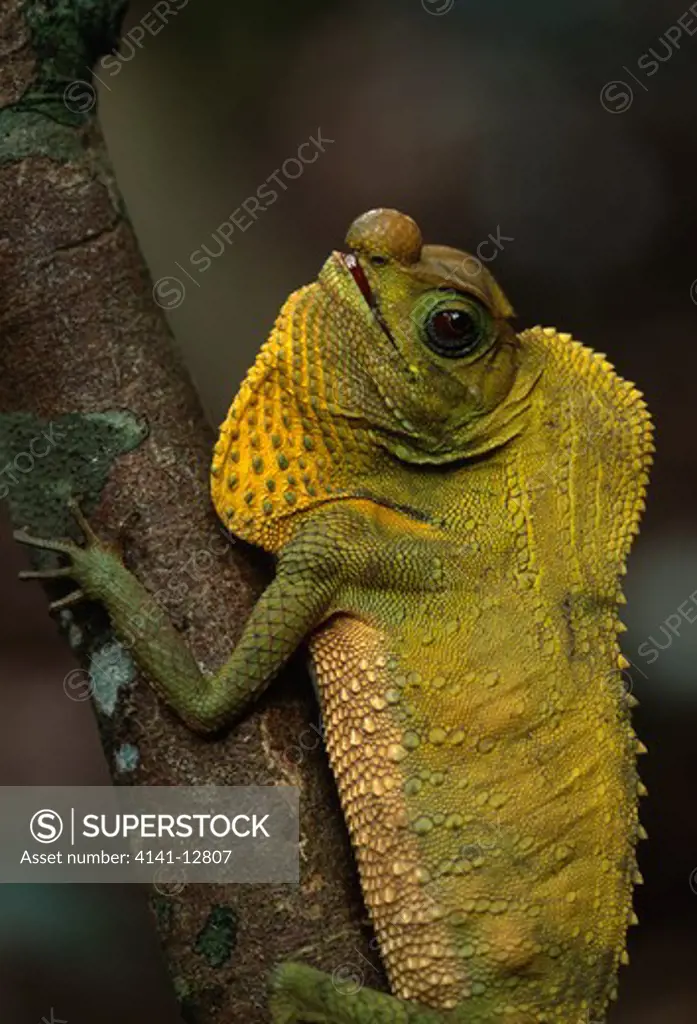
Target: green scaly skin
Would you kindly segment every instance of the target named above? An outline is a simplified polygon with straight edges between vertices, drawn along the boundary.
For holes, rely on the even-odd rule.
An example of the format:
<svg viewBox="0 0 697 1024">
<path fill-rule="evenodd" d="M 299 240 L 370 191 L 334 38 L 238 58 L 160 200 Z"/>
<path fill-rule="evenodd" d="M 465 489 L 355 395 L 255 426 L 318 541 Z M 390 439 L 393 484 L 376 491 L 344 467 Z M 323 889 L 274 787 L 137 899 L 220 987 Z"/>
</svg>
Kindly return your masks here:
<svg viewBox="0 0 697 1024">
<path fill-rule="evenodd" d="M 214 732 L 241 715 L 303 640 L 309 639 L 331 761 L 393 995 L 353 988 L 309 967 L 288 962 L 273 972 L 271 1003 L 273 1022 L 456 1024 L 594 1024 L 604 1018 L 624 950 L 636 869 L 638 779 L 634 756 L 643 749 L 631 729 L 618 644 L 620 581 L 641 510 L 652 448 L 650 423 L 640 397 L 603 359 L 554 329 L 512 330 L 510 306 L 493 278 L 465 252 L 423 244 L 413 220 L 384 209 L 354 221 L 347 239 L 351 254 L 332 253 L 315 282 L 290 296 L 222 426 L 211 469 L 215 509 L 232 532 L 277 554 L 276 577 L 258 601 L 234 653 L 214 677 L 205 678 L 167 618 L 114 552 L 96 538 L 82 518 L 86 547 L 18 535 L 23 542 L 65 553 L 83 595 L 102 602 L 158 692 L 194 730 Z"/>
</svg>

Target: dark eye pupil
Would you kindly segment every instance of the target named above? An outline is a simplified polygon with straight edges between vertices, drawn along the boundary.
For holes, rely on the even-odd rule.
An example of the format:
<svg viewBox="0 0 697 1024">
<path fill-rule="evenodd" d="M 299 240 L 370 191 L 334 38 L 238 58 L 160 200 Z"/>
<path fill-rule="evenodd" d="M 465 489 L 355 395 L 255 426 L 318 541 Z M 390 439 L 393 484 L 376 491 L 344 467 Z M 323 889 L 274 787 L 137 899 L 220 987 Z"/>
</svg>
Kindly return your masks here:
<svg viewBox="0 0 697 1024">
<path fill-rule="evenodd" d="M 471 333 L 475 330 L 475 326 L 470 316 L 462 311 L 443 311 L 435 315 L 433 319 L 433 326 L 436 333 L 444 339 L 460 340 Z"/>
<path fill-rule="evenodd" d="M 427 333 L 430 345 L 439 355 L 456 357 L 464 355 L 476 346 L 480 338 L 480 327 L 470 314 L 462 310 L 442 310 L 433 314 L 427 322 Z"/>
</svg>

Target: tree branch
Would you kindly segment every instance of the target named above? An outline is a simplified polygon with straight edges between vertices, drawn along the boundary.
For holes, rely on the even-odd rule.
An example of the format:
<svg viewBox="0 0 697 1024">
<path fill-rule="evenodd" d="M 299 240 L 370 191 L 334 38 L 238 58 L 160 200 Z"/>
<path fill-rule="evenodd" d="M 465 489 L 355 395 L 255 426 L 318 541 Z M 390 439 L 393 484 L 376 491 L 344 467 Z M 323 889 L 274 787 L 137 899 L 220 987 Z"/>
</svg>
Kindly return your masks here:
<svg viewBox="0 0 697 1024">
<path fill-rule="evenodd" d="M 179 624 L 199 661 L 209 669 L 222 662 L 234 644 L 262 580 L 247 554 L 224 539 L 209 504 L 207 476 L 213 437 L 188 378 L 172 346 L 166 322 L 152 299 L 152 285 L 115 183 L 90 97 L 89 66 L 114 46 L 126 4 L 121 0 L 5 0 L 0 15 L 0 323 L 0 497 L 6 497 L 14 524 L 45 536 L 76 534 L 65 506 L 69 493 L 78 498 L 97 532 L 122 544 L 126 561 Z M 160 705 L 97 607 L 62 610 L 60 624 L 86 666 L 106 756 L 117 784 L 292 783 L 301 786 L 302 880 L 300 886 L 188 886 L 173 896 L 153 895 L 155 919 L 186 1020 L 198 1022 L 266 1021 L 264 972 L 278 960 L 306 953 L 311 962 L 330 971 L 347 964 L 370 973 L 363 914 L 348 843 L 321 746 L 306 722 L 314 712 L 302 669 L 287 672 L 271 694 L 233 733 L 212 743 L 193 736 Z M 48 588 L 52 599 L 64 595 L 69 585 Z M 367 981 L 375 987 L 382 982 L 377 968 Z"/>
</svg>

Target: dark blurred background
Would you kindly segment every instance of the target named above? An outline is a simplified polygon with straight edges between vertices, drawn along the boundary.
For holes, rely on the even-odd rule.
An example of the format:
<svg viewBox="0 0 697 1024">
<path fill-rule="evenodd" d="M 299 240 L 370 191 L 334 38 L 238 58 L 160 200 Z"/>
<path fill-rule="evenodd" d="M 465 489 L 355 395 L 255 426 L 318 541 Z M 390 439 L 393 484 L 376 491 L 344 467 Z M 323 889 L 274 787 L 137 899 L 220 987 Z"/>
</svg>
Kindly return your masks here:
<svg viewBox="0 0 697 1024">
<path fill-rule="evenodd" d="M 154 32 L 149 3 L 133 3 L 119 59 L 98 69 L 101 117 L 123 194 L 155 280 L 167 278 L 161 292 L 174 333 L 213 422 L 220 420 L 288 292 L 311 279 L 356 214 L 374 206 L 396 206 L 415 217 L 428 240 L 473 250 L 491 235 L 505 240 L 491 267 L 516 308 L 520 325 L 556 325 L 601 351 L 644 391 L 656 421 L 658 453 L 644 526 L 627 575 L 627 681 L 640 701 L 635 726 L 650 749 L 641 771 L 651 794 L 641 814 L 651 839 L 639 852 L 646 883 L 635 898 L 641 926 L 630 935 L 631 967 L 624 970 L 612 1024 L 692 1024 L 697 1018 L 697 874 L 697 823 L 693 814 L 697 727 L 697 534 L 694 426 L 697 316 L 695 129 L 697 106 L 697 19 L 682 3 L 636 0 L 382 0 L 378 2 L 178 0 L 166 25 Z M 3 887 L 0 891 L 0 1020 L 25 1024 L 61 1018 L 70 1021 L 174 1021 L 175 1014 L 140 892 L 119 887 Z M 0 783 L 101 783 L 109 779 L 88 705 L 67 700 L 61 683 L 72 662 L 46 614 L 42 593 L 14 582 L 24 555 L 6 543 L 1 556 Z M 278 198 L 248 218 L 243 207 L 226 242 L 215 230 L 276 174 Z M 293 180 L 279 169 L 321 128 L 324 151 Z"/>
</svg>

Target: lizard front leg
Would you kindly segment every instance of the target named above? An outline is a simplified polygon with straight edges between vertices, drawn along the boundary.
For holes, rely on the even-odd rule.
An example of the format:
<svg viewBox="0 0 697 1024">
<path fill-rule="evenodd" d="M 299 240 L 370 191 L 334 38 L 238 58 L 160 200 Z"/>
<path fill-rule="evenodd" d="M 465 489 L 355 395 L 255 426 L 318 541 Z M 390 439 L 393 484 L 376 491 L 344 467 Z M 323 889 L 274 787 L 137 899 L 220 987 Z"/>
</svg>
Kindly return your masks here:
<svg viewBox="0 0 697 1024">
<path fill-rule="evenodd" d="M 70 506 L 87 540 L 84 547 L 66 540 L 46 540 L 16 530 L 15 538 L 26 545 L 62 553 L 70 562 L 61 569 L 21 573 L 23 579 L 48 578 L 71 576 L 81 589 L 52 605 L 56 609 L 87 597 L 101 602 L 108 612 L 116 635 L 127 644 L 140 668 L 146 673 L 157 692 L 195 732 L 206 733 L 216 731 L 240 715 L 264 689 L 309 632 L 321 621 L 330 605 L 336 585 L 336 561 L 312 528 L 306 528 L 279 560 L 276 576 L 255 604 L 234 652 L 215 675 L 204 676 L 185 642 L 150 593 L 126 567 L 113 547 L 99 540 L 73 501 Z"/>
</svg>

